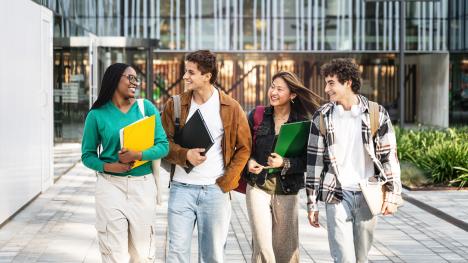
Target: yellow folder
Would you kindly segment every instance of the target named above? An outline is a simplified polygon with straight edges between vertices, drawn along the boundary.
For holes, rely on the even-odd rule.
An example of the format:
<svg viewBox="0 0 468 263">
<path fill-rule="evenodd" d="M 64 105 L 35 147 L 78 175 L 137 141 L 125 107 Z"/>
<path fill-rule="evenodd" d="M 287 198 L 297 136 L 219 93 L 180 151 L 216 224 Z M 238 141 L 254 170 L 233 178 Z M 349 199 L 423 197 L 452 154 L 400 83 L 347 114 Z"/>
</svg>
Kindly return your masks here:
<svg viewBox="0 0 468 263">
<path fill-rule="evenodd" d="M 153 115 L 148 117 L 147 116 L 121 129 L 120 130 L 120 142 L 121 148 L 126 148 L 133 151 L 143 151 L 148 149 L 154 145 L 155 119 L 155 115 Z M 136 160 L 132 168 L 132 169 L 137 167 L 149 161 L 142 161 Z"/>
</svg>

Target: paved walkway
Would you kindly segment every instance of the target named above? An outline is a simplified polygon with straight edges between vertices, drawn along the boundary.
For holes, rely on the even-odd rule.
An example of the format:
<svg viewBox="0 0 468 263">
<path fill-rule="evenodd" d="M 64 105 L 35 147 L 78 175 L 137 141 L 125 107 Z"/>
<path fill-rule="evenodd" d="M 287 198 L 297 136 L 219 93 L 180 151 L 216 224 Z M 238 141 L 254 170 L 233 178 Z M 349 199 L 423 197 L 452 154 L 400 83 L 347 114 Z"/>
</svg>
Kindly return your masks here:
<svg viewBox="0 0 468 263">
<path fill-rule="evenodd" d="M 40 196 L 10 221 L 0 229 L 0 262 L 100 262 L 94 225 L 95 220 L 94 199 L 95 175 L 79 162 L 45 193 Z M 374 245 L 370 253 L 370 262 L 468 262 L 468 236 L 466 232 L 447 222 L 407 202 L 399 211 L 398 216 L 380 217 Z M 226 252 L 226 262 L 250 262 L 251 246 L 251 234 L 243 195 L 235 193 L 232 201 L 233 211 Z M 301 192 L 300 220 L 301 262 L 331 262 L 327 241 L 326 220 L 322 211 L 320 218 L 323 227 L 317 229 L 310 227 L 307 222 L 305 204 L 305 194 Z M 166 243 L 167 188 L 163 187 L 163 204 L 159 210 L 157 221 L 158 250 L 156 262 L 164 262 Z M 460 211 L 468 211 L 467 202 L 460 201 L 457 207 L 444 206 L 447 212 L 454 215 Z M 467 192 L 451 192 L 447 198 L 467 200 Z M 193 235 L 192 262 L 197 262 L 196 234 Z M 432 197 L 434 193 L 418 193 L 421 199 Z M 162 174 L 162 183 L 167 184 L 168 174 Z M 441 205 L 437 201 L 434 205 Z M 444 199 L 446 195 L 441 194 Z"/>
<path fill-rule="evenodd" d="M 57 181 L 60 177 L 71 169 L 76 163 L 80 161 L 81 157 L 81 143 L 60 143 L 55 145 L 54 146 L 54 181 Z"/>
<path fill-rule="evenodd" d="M 410 197 L 422 202 L 443 212 L 467 224 L 468 224 L 468 190 L 461 190 L 455 191 L 405 191 L 405 194 Z"/>
</svg>

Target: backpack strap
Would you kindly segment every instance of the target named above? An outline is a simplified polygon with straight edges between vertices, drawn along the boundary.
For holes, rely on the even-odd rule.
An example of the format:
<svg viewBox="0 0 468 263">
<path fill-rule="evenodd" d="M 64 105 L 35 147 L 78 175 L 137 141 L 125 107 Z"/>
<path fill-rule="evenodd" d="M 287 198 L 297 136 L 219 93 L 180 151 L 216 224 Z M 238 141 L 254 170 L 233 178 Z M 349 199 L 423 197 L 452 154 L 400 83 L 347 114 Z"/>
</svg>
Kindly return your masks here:
<svg viewBox="0 0 468 263">
<path fill-rule="evenodd" d="M 154 179 L 157 191 L 156 192 L 156 202 L 159 206 L 161 204 L 162 196 L 161 197 L 160 181 L 159 176 L 160 178 L 160 164 L 161 160 L 160 159 L 151 161 L 153 178 Z M 138 106 L 141 113 L 144 118 L 145 116 L 144 99 L 137 99 Z"/>
<path fill-rule="evenodd" d="M 373 138 L 374 138 L 377 132 L 379 125 L 379 107 L 378 103 L 371 101 L 369 101 L 369 108 L 370 120 L 370 124 L 371 134 Z"/>
<path fill-rule="evenodd" d="M 324 121 L 324 117 L 322 113 L 323 112 L 320 112 L 319 127 L 320 133 L 324 138 L 326 135 L 326 130 Z"/>
<path fill-rule="evenodd" d="M 140 111 L 143 117 L 145 117 L 144 99 L 137 99 L 137 103 Z"/>
<path fill-rule="evenodd" d="M 180 100 L 180 95 L 175 95 L 173 96 L 172 96 L 174 104 L 174 114 L 175 132 L 176 134 L 179 130 L 180 126 L 181 103 Z"/>
<path fill-rule="evenodd" d="M 255 143 L 257 131 L 263 121 L 265 106 L 257 106 L 255 109 L 254 115 L 253 118 L 254 121 L 253 134 L 254 132 L 252 140 L 254 145 Z"/>
<path fill-rule="evenodd" d="M 255 145 L 257 131 L 263 121 L 265 106 L 260 105 L 262 106 L 256 106 L 254 111 L 253 120 L 253 128 L 252 145 Z M 241 173 L 241 178 L 240 178 L 238 187 L 233 190 L 244 194 L 246 193 L 247 182 L 247 179 L 244 177 L 249 173 L 248 170 L 248 165 L 246 164 L 242 172 Z"/>
<path fill-rule="evenodd" d="M 173 97 L 172 95 L 173 103 L 173 109 L 174 129 L 174 135 L 175 135 L 179 132 L 180 126 L 181 105 L 180 95 L 174 95 Z M 170 178 L 168 187 L 169 189 L 174 176 L 176 165 L 174 164 L 170 164 Z"/>
</svg>

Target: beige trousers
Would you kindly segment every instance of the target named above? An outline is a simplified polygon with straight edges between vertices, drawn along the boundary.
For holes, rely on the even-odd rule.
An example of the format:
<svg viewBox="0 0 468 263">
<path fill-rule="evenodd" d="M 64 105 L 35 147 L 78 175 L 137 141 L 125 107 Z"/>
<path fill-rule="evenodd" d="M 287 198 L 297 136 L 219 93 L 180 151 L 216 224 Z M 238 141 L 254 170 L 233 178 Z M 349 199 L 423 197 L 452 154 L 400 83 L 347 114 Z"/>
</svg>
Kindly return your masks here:
<svg viewBox="0 0 468 263">
<path fill-rule="evenodd" d="M 102 257 L 102 262 L 153 262 L 155 254 L 155 244 L 154 227 L 156 212 L 156 188 L 154 179 L 152 174 L 136 177 L 121 177 L 104 174 L 98 174 L 96 186 L 96 227 L 98 234 L 99 247 Z"/>
<path fill-rule="evenodd" d="M 297 195 L 271 195 L 257 188 L 247 185 L 246 196 L 247 208 L 252 232 L 253 248 L 252 263 L 280 263 L 299 262 L 298 218 L 298 200 Z"/>
</svg>

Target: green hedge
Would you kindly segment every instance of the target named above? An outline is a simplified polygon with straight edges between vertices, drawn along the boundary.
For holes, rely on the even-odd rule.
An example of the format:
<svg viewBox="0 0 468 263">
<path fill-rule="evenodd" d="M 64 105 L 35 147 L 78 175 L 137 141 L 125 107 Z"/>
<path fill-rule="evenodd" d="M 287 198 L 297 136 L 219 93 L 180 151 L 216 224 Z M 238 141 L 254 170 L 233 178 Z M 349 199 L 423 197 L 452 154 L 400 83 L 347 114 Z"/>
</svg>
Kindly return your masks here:
<svg viewBox="0 0 468 263">
<path fill-rule="evenodd" d="M 409 162 L 422 171 L 433 184 L 442 185 L 464 186 L 468 181 L 468 127 L 456 128 L 451 128 L 444 130 L 408 130 L 395 127 L 396 131 L 398 148 L 398 156 L 401 162 Z M 402 181 L 406 180 L 405 179 L 402 172 Z"/>
</svg>

